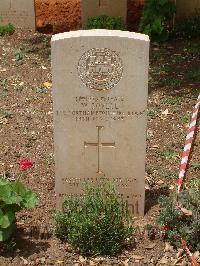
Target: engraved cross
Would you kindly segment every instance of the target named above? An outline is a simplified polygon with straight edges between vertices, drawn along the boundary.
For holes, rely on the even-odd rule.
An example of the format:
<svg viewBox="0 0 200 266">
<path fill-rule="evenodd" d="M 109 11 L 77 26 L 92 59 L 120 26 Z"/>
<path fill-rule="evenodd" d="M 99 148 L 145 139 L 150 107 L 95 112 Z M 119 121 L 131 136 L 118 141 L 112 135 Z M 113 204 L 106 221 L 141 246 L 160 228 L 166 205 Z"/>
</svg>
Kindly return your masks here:
<svg viewBox="0 0 200 266">
<path fill-rule="evenodd" d="M 98 132 L 98 139 L 96 143 L 84 142 L 84 146 L 85 148 L 89 146 L 92 146 L 97 147 L 98 156 L 98 160 L 97 173 L 104 173 L 101 171 L 102 159 L 102 148 L 105 147 L 115 148 L 116 146 L 115 147 L 115 142 L 111 143 L 107 142 L 102 142 L 101 137 L 101 132 L 104 127 L 102 126 L 97 126 Z"/>
</svg>

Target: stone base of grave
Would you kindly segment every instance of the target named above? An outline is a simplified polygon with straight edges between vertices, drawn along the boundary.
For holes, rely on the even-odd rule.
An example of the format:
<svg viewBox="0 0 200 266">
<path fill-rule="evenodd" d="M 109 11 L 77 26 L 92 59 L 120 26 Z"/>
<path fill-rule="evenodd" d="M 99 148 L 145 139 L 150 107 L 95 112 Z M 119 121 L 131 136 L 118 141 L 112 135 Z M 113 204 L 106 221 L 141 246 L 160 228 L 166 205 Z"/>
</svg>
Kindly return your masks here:
<svg viewBox="0 0 200 266">
<path fill-rule="evenodd" d="M 81 15 L 80 0 L 36 0 L 36 25 L 38 30 L 44 33 L 55 33 L 64 32 L 72 30 L 79 29 L 81 24 Z M 143 7 L 143 0 L 128 0 L 127 13 L 127 18 L 128 30 L 133 31 L 137 31 Z"/>
</svg>

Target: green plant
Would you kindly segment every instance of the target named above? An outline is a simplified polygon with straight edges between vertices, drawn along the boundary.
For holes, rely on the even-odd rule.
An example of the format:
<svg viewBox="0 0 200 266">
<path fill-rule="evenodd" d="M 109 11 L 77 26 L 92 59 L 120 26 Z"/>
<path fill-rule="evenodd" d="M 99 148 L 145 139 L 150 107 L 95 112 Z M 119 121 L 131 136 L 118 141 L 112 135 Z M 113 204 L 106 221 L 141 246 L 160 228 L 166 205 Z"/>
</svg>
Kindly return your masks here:
<svg viewBox="0 0 200 266">
<path fill-rule="evenodd" d="M 183 130 L 183 132 L 179 131 L 181 132 L 177 132 L 175 140 L 175 143 L 178 145 L 175 147 L 182 149 L 184 148 L 185 142 L 185 135 Z M 177 112 L 176 113 L 177 115 Z"/>
<path fill-rule="evenodd" d="M 122 19 L 123 18 L 117 17 L 112 17 L 104 15 L 100 15 L 102 16 L 92 17 L 94 18 L 89 18 L 86 27 L 86 29 L 103 29 L 120 30 L 125 30 L 126 28 L 124 23 Z"/>
<path fill-rule="evenodd" d="M 160 60 L 163 56 L 163 52 L 160 50 L 153 50 L 152 53 L 152 58 L 156 60 Z"/>
<path fill-rule="evenodd" d="M 193 55 L 195 55 L 195 56 L 200 54 L 200 41 L 197 39 L 195 39 L 195 43 L 193 40 L 191 40 L 186 43 L 184 39 L 184 42 L 183 51 L 186 55 L 187 53 L 187 56 L 192 58 Z"/>
<path fill-rule="evenodd" d="M 167 74 L 171 72 L 172 70 L 172 68 L 168 65 L 167 64 L 165 65 L 155 67 L 154 72 L 153 70 L 154 74 L 158 75 Z"/>
<path fill-rule="evenodd" d="M 160 152 L 161 157 L 165 158 L 166 159 L 174 159 L 175 158 L 177 153 L 176 152 L 176 151 L 169 149 L 165 150 L 162 150 L 164 151 Z"/>
<path fill-rule="evenodd" d="M 175 96 L 168 96 L 164 97 L 161 101 L 162 103 L 171 105 L 175 105 L 180 103 L 181 101 L 181 97 Z"/>
<path fill-rule="evenodd" d="M 152 39 L 153 40 L 160 42 L 166 41 L 168 39 L 169 35 L 169 24 L 170 19 L 176 10 L 174 1 L 168 0 L 146 0 L 145 3 L 143 14 L 140 21 L 140 31 L 144 33 L 149 35 Z"/>
<path fill-rule="evenodd" d="M 5 252 L 9 252 L 10 253 L 14 252 L 17 248 L 16 242 L 15 242 L 11 240 L 10 240 L 6 242 L 5 241 L 3 248 L 4 251 L 5 249 Z"/>
<path fill-rule="evenodd" d="M 7 25 L 2 26 L 4 25 L 0 25 L 0 36 L 2 36 L 8 34 L 10 35 L 14 33 L 15 31 L 15 27 L 11 24 L 10 23 Z"/>
<path fill-rule="evenodd" d="M 17 61 L 21 61 L 23 59 L 23 55 L 21 49 L 16 49 L 15 54 L 15 60 Z"/>
<path fill-rule="evenodd" d="M 200 81 L 200 68 L 194 68 L 190 70 L 189 70 L 187 74 L 186 75 L 189 80 L 198 81 Z"/>
<path fill-rule="evenodd" d="M 191 115 L 189 114 L 185 114 L 187 115 L 180 116 L 180 120 L 185 123 L 189 123 L 191 118 Z"/>
<path fill-rule="evenodd" d="M 45 88 L 44 87 L 42 83 L 41 85 L 37 86 L 36 89 L 36 93 L 43 93 Z"/>
<path fill-rule="evenodd" d="M 192 161 L 191 166 L 194 170 L 200 170 L 200 163 L 198 163 L 193 162 Z"/>
<path fill-rule="evenodd" d="M 159 225 L 167 227 L 168 229 L 165 236 L 172 244 L 175 244 L 180 247 L 181 245 L 178 237 L 182 237 L 190 247 L 192 251 L 198 250 L 200 247 L 200 176 L 194 180 L 190 182 L 189 187 L 190 185 L 189 191 L 184 191 L 179 194 L 179 200 L 177 203 L 176 195 L 172 195 L 169 197 L 161 197 L 160 200 L 161 207 L 162 207 L 158 221 Z"/>
<path fill-rule="evenodd" d="M 6 81 L 8 80 L 5 79 L 0 79 L 0 86 L 5 86 L 6 85 Z"/>
<path fill-rule="evenodd" d="M 174 179 L 177 175 L 176 171 L 170 170 L 166 168 L 163 169 L 163 166 L 161 170 L 160 168 L 160 173 L 161 177 L 162 177 L 169 181 L 173 181 L 171 180 Z"/>
<path fill-rule="evenodd" d="M 186 61 L 186 56 L 180 55 L 174 55 L 174 57 L 172 61 L 178 64 L 182 63 Z"/>
<path fill-rule="evenodd" d="M 180 86 L 181 82 L 180 80 L 170 77 L 167 77 L 159 80 L 159 85 L 163 87 L 175 87 Z"/>
<path fill-rule="evenodd" d="M 113 186 L 109 183 L 102 182 L 99 186 L 95 188 L 91 184 L 87 183 L 84 190 L 85 194 L 82 198 L 74 197 L 67 197 L 63 205 L 63 211 L 56 214 L 55 219 L 56 223 L 55 228 L 56 235 L 68 241 L 74 248 L 79 250 L 81 254 L 88 255 L 114 255 L 120 252 L 127 240 L 132 237 L 133 229 L 132 221 L 127 204 L 120 199 Z"/>
<path fill-rule="evenodd" d="M 19 181 L 11 182 L 5 179 L 1 178 L 0 179 L 0 242 L 8 240 L 14 231 L 16 226 L 15 225 L 15 213 L 19 211 L 24 208 L 32 208 L 36 206 L 37 200 L 36 195 L 29 190 L 24 187 Z"/>
<path fill-rule="evenodd" d="M 7 80 L 5 79 L 0 79 L 0 90 L 1 94 L 0 95 L 3 97 L 7 96 L 8 92 L 8 90 L 6 84 Z"/>
<path fill-rule="evenodd" d="M 4 116 L 2 117 L 7 118 L 12 118 L 12 113 L 9 111 L 5 111 L 4 114 Z"/>
<path fill-rule="evenodd" d="M 149 108 L 147 112 L 147 116 L 152 119 L 154 119 L 158 114 L 158 110 L 153 108 Z"/>
<path fill-rule="evenodd" d="M 199 38 L 200 34 L 200 14 L 197 14 L 194 16 L 186 18 L 183 20 L 177 22 L 175 28 L 177 35 L 186 38 Z"/>
</svg>

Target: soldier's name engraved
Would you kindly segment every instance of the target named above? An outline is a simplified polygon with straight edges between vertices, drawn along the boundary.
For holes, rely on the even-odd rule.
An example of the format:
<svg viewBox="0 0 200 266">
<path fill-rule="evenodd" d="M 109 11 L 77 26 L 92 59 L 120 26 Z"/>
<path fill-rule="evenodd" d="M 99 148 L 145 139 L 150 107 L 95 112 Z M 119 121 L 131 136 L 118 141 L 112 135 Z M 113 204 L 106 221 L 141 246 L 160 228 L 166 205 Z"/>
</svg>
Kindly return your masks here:
<svg viewBox="0 0 200 266">
<path fill-rule="evenodd" d="M 109 120 L 118 121 L 128 119 L 142 118 L 144 114 L 145 116 L 146 114 L 146 110 L 136 111 L 123 111 L 123 112 L 119 110 L 110 111 L 98 110 L 94 111 L 90 110 L 58 110 L 57 109 L 56 114 L 57 119 L 72 118 L 77 122 L 81 122 L 100 121 L 111 121 Z"/>
</svg>

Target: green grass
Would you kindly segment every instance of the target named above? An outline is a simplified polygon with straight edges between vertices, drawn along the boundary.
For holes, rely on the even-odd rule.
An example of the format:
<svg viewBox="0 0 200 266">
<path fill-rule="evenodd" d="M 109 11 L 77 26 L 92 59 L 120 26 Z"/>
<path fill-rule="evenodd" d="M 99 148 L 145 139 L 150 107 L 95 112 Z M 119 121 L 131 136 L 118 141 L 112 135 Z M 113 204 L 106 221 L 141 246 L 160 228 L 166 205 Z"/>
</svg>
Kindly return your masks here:
<svg viewBox="0 0 200 266">
<path fill-rule="evenodd" d="M 175 96 L 168 96 L 164 97 L 161 101 L 162 103 L 172 105 L 176 105 L 180 103 L 181 101 L 181 97 Z"/>
<path fill-rule="evenodd" d="M 185 45 L 183 51 L 186 52 L 191 53 L 189 54 L 193 54 L 195 55 L 200 54 L 200 42 L 198 41 L 193 42 L 195 41 L 191 42 L 188 42 L 186 46 Z"/>
<path fill-rule="evenodd" d="M 10 23 L 7 25 L 0 25 L 0 36 L 3 36 L 8 34 L 9 35 L 13 34 L 15 31 L 15 27 L 11 24 Z"/>
<path fill-rule="evenodd" d="M 6 97 L 8 93 L 8 90 L 6 84 L 7 80 L 5 79 L 0 79 L 0 96 L 2 97 Z"/>
<path fill-rule="evenodd" d="M 173 61 L 176 63 L 182 63 L 186 61 L 186 57 L 182 55 L 173 55 Z"/>
<path fill-rule="evenodd" d="M 36 93 L 43 93 L 45 88 L 44 87 L 42 83 L 41 85 L 37 86 L 36 89 Z"/>
<path fill-rule="evenodd" d="M 180 80 L 170 77 L 169 77 L 159 80 L 159 85 L 162 87 L 176 87 L 180 86 L 181 82 Z"/>
<path fill-rule="evenodd" d="M 160 152 L 161 157 L 167 159 L 174 159 L 175 158 L 177 154 L 176 151 L 169 149 L 165 149 L 167 150 L 162 150 L 164 151 Z"/>
<path fill-rule="evenodd" d="M 152 54 L 152 58 L 156 60 L 160 59 L 163 55 L 162 51 L 160 50 L 154 50 L 156 51 L 153 50 Z"/>
<path fill-rule="evenodd" d="M 194 170 L 200 170 L 200 163 L 194 162 L 193 163 L 192 161 L 191 166 Z"/>
<path fill-rule="evenodd" d="M 176 142 L 182 150 L 183 146 L 184 148 L 185 140 L 185 136 L 184 132 L 179 131 L 177 134 L 176 138 Z"/>
<path fill-rule="evenodd" d="M 23 55 L 21 49 L 19 48 L 20 49 L 16 49 L 15 52 L 15 59 L 16 61 L 20 61 L 23 60 Z"/>
<path fill-rule="evenodd" d="M 5 79 L 0 79 L 0 88 L 3 87 L 1 88 L 5 88 L 7 80 Z"/>
<path fill-rule="evenodd" d="M 176 23 L 176 29 L 177 35 L 182 37 L 186 39 L 187 38 L 191 39 L 192 38 L 199 38 L 200 34 L 200 13 L 196 12 L 196 15 L 183 19 L 180 21 Z"/>
<path fill-rule="evenodd" d="M 158 111 L 157 110 L 153 108 L 149 108 L 147 112 L 147 116 L 152 119 L 153 119 L 158 115 Z"/>
<path fill-rule="evenodd" d="M 163 169 L 165 170 L 161 171 L 161 176 L 167 179 L 172 179 L 173 178 L 174 179 L 177 175 L 178 174 L 174 171 L 167 169 Z"/>
<path fill-rule="evenodd" d="M 167 64 L 165 65 L 155 67 L 154 72 L 154 74 L 158 75 L 163 74 L 167 74 L 171 72 L 172 70 L 172 68 Z"/>
<path fill-rule="evenodd" d="M 189 80 L 196 81 L 200 81 L 200 68 L 193 68 L 189 70 L 186 74 L 187 79 Z"/>
<path fill-rule="evenodd" d="M 12 117 L 12 113 L 9 111 L 5 111 L 3 117 L 6 118 L 11 118 Z"/>
<path fill-rule="evenodd" d="M 189 123 L 191 118 L 190 114 L 185 114 L 187 115 L 180 116 L 180 120 L 184 123 Z"/>
</svg>

